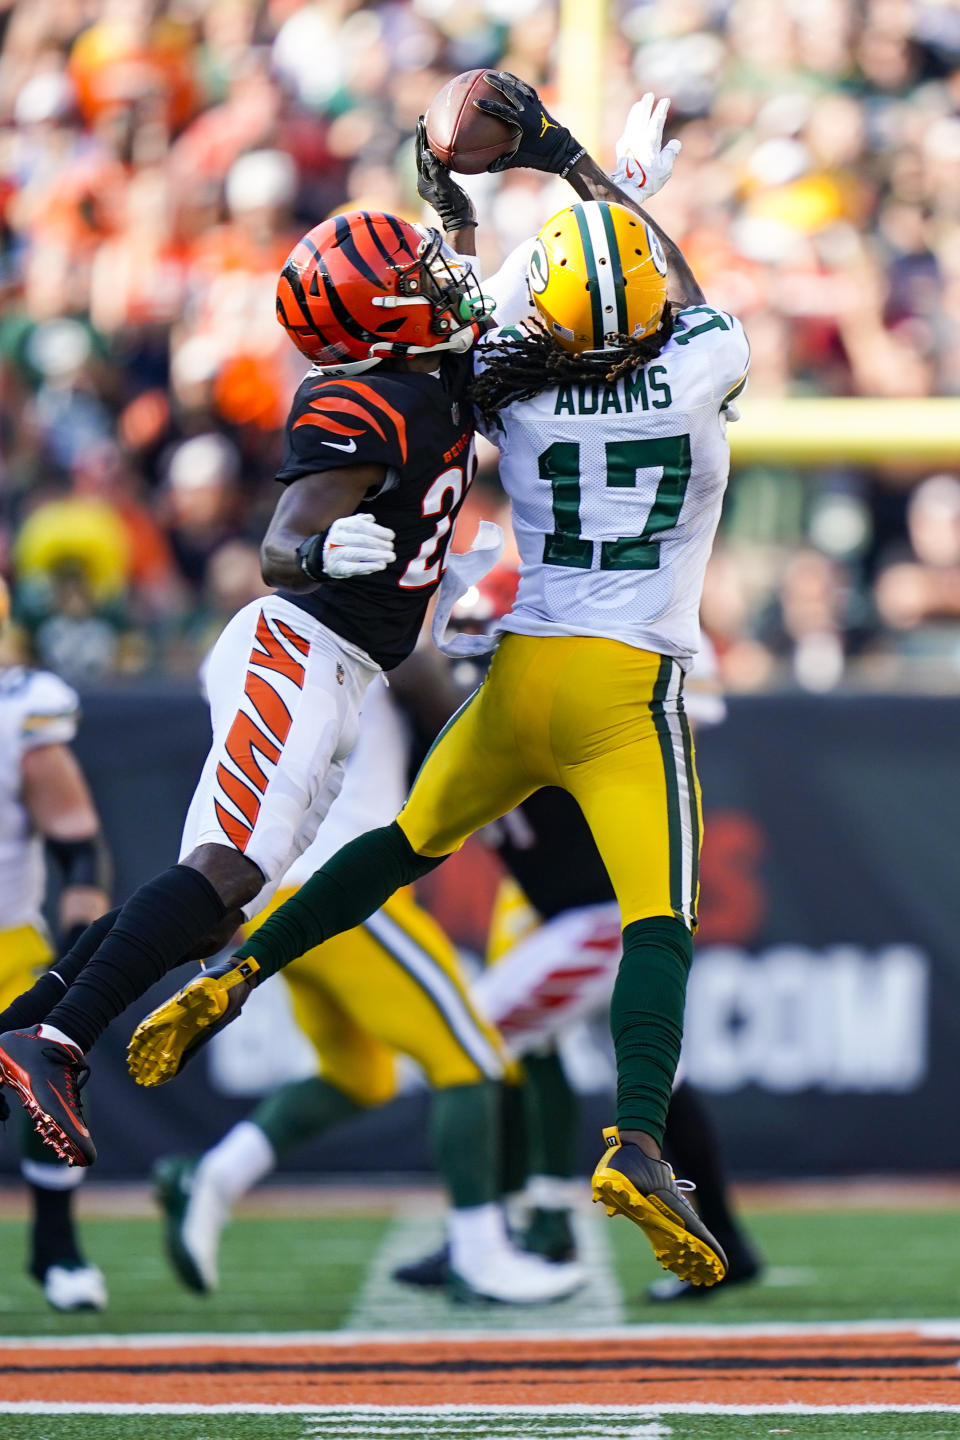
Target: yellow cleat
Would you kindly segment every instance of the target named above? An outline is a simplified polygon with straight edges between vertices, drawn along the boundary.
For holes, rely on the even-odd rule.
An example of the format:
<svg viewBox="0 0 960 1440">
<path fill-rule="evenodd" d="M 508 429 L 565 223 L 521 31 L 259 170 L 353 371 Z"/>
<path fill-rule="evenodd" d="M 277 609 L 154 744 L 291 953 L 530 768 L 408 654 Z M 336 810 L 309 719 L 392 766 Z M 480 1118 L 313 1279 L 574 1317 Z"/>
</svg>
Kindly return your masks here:
<svg viewBox="0 0 960 1440">
<path fill-rule="evenodd" d="M 128 1068 L 136 1083 L 149 1087 L 157 1086 L 175 1077 L 196 1051 L 235 1018 L 257 982 L 259 964 L 252 958 L 231 958 L 207 969 L 147 1016 L 135 1030 L 128 1048 Z"/>
<path fill-rule="evenodd" d="M 727 1260 L 721 1247 L 704 1225 L 681 1191 L 669 1164 L 648 1156 L 635 1144 L 621 1142 L 618 1128 L 612 1127 L 602 1131 L 607 1148 L 596 1168 L 592 1180 L 593 1201 L 604 1204 L 608 1215 L 623 1214 L 643 1230 L 663 1268 L 696 1285 L 711 1286 L 722 1280 L 727 1273 Z"/>
</svg>

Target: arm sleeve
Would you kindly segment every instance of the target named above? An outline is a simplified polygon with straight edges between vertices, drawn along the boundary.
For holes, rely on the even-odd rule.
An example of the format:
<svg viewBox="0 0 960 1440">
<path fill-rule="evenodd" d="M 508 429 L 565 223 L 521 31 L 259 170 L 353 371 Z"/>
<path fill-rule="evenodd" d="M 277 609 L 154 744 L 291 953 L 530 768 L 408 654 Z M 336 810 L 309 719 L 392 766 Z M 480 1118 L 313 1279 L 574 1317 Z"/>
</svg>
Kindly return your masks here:
<svg viewBox="0 0 960 1440">
<path fill-rule="evenodd" d="M 21 743 L 23 752 L 48 745 L 70 743 L 75 737 L 79 720 L 80 703 L 76 692 L 57 676 L 47 672 L 37 672 L 31 676 L 24 695 L 21 726 Z"/>
<path fill-rule="evenodd" d="M 750 358 L 750 348 L 742 325 L 736 317 L 707 304 L 685 307 L 675 315 L 673 341 L 678 347 L 691 347 L 690 353 L 706 356 L 708 362 L 707 379 L 713 398 L 721 408 L 735 400 L 746 384 Z"/>
<path fill-rule="evenodd" d="M 731 405 L 747 386 L 750 361 L 750 346 L 741 322 L 734 317 L 724 313 L 724 317 L 731 326 L 724 349 L 723 362 L 718 368 L 718 382 L 724 387 L 718 397 L 722 406 Z"/>
<path fill-rule="evenodd" d="M 286 424 L 284 458 L 276 479 L 286 485 L 307 475 L 346 466 L 375 464 L 391 468 L 401 467 L 407 459 L 407 421 L 384 387 L 357 380 L 335 380 L 308 377 L 297 394 Z"/>
</svg>

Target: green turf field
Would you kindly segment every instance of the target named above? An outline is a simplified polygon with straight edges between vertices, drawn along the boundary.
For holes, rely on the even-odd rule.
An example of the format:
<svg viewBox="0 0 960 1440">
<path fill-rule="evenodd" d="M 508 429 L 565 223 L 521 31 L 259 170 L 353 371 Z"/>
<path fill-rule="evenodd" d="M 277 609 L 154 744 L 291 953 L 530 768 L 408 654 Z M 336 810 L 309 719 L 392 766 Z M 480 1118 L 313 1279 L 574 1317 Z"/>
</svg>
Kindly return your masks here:
<svg viewBox="0 0 960 1440">
<path fill-rule="evenodd" d="M 823 1435 L 835 1440 L 929 1440 L 933 1437 L 958 1437 L 960 1418 L 957 1414 L 897 1414 L 713 1416 L 658 1415 L 639 1410 L 635 1416 L 599 1414 L 589 1417 L 561 1411 L 554 1417 L 524 1415 L 520 1412 L 493 1414 L 481 1412 L 460 1416 L 373 1417 L 360 1411 L 330 1416 L 305 1414 L 244 1416 L 233 1414 L 204 1417 L 153 1415 L 114 1417 L 0 1416 L 3 1440 L 372 1440 L 517 1440 L 649 1440 L 766 1440 L 779 1434 L 799 1440 L 818 1440 Z"/>
<path fill-rule="evenodd" d="M 221 1255 L 221 1290 L 213 1297 L 197 1297 L 177 1284 L 163 1258 L 159 1219 L 99 1217 L 83 1221 L 89 1256 L 104 1269 L 110 1288 L 110 1307 L 104 1315 L 57 1316 L 24 1273 L 25 1227 L 22 1220 L 0 1219 L 0 1250 L 4 1277 L 0 1298 L 0 1336 L 49 1337 L 171 1333 L 297 1332 L 359 1328 L 367 1333 L 420 1334 L 473 1329 L 606 1327 L 612 1323 L 698 1324 L 822 1322 L 946 1318 L 960 1316 L 960 1252 L 955 1211 L 943 1210 L 758 1212 L 748 1217 L 749 1229 L 769 1262 L 765 1281 L 680 1306 L 654 1306 L 645 1299 L 646 1286 L 661 1274 L 633 1226 L 587 1214 L 608 1295 L 605 1309 L 595 1295 L 534 1312 L 454 1307 L 443 1297 L 422 1297 L 382 1281 L 386 1256 L 401 1231 L 409 1254 L 438 1233 L 434 1220 L 362 1216 L 241 1217 L 226 1232 Z M 960 1412 L 719 1415 L 556 1410 L 541 1414 L 489 1410 L 468 1414 L 377 1412 L 166 1415 L 0 1414 L 0 1440 L 561 1440 L 654 1440 L 754 1440 L 775 1435 L 873 1440 L 960 1436 Z"/>
<path fill-rule="evenodd" d="M 0 1335 L 337 1329 L 346 1323 L 369 1265 L 391 1222 L 383 1218 L 239 1219 L 227 1230 L 221 1254 L 222 1287 L 216 1296 L 200 1297 L 184 1290 L 171 1275 L 160 1249 L 160 1223 L 145 1219 L 87 1220 L 83 1229 L 90 1256 L 107 1274 L 112 1302 L 105 1315 L 58 1316 L 44 1305 L 39 1289 L 23 1272 L 24 1226 L 19 1221 L 0 1220 L 4 1281 L 0 1302 Z M 759 1213 L 749 1217 L 750 1229 L 770 1263 L 764 1283 L 717 1293 L 695 1303 L 655 1307 L 644 1299 L 645 1287 L 661 1274 L 635 1228 L 619 1219 L 603 1225 L 613 1259 L 611 1280 L 622 1292 L 625 1320 L 663 1323 L 843 1320 L 950 1317 L 960 1314 L 960 1253 L 954 1211 Z M 591 1314 L 581 1312 L 580 1321 L 590 1324 Z"/>
<path fill-rule="evenodd" d="M 238 1220 L 226 1233 L 221 1254 L 223 1285 L 215 1296 L 198 1296 L 184 1289 L 173 1277 L 162 1254 L 159 1220 L 111 1219 L 87 1221 L 82 1228 L 89 1258 L 105 1271 L 110 1289 L 110 1308 L 105 1314 L 58 1315 L 45 1305 L 39 1288 L 23 1273 L 24 1225 L 11 1221 L 0 1221 L 0 1253 L 4 1258 L 5 1281 L 0 1298 L 0 1334 L 72 1334 L 187 1331 L 245 1331 L 337 1329 L 343 1323 L 388 1221 L 371 1219 L 330 1219 Z"/>
<path fill-rule="evenodd" d="M 622 1269 L 627 1321 L 689 1322 L 699 1317 L 716 1321 L 804 1321 L 947 1317 L 960 1315 L 960 1250 L 956 1212 L 818 1212 L 764 1213 L 748 1217 L 749 1228 L 768 1261 L 769 1270 L 763 1284 L 717 1291 L 699 1303 L 653 1308 L 643 1297 L 644 1284 L 658 1272 L 638 1246 L 635 1228 L 617 1221 L 609 1226 L 610 1244 Z"/>
</svg>

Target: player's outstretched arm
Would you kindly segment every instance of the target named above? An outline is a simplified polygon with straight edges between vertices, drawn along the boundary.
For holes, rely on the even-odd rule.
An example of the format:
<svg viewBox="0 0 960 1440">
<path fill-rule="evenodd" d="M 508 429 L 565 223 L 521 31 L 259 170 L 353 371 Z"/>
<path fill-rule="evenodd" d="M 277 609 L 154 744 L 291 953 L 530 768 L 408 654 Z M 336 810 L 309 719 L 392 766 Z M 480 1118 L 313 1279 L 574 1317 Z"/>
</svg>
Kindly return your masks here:
<svg viewBox="0 0 960 1440">
<path fill-rule="evenodd" d="M 622 205 L 638 214 L 660 239 L 668 262 L 670 286 L 669 290 L 670 298 L 683 306 L 702 304 L 706 297 L 679 247 L 636 200 L 613 180 L 591 156 L 585 154 L 574 166 L 566 178 L 580 198 L 606 201 Z"/>
<path fill-rule="evenodd" d="M 443 164 L 430 148 L 426 133 L 425 117 L 420 116 L 416 136 L 416 159 L 418 175 L 418 195 L 436 211 L 441 221 L 447 241 L 459 254 L 476 255 L 475 234 L 477 220 L 475 208 L 468 194 L 455 181 L 449 168 Z"/>
<path fill-rule="evenodd" d="M 491 172 L 520 167 L 542 170 L 565 177 L 580 197 L 622 204 L 640 215 L 662 242 L 670 268 L 671 298 L 684 306 L 702 303 L 705 296 L 677 245 L 638 203 L 635 195 L 612 179 L 577 140 L 546 111 L 535 89 L 507 72 L 488 72 L 484 78 L 504 95 L 503 102 L 480 99 L 473 102 L 477 108 L 513 126 L 518 134 L 516 150 L 500 158 L 489 167 Z M 660 143 L 668 106 L 663 100 L 654 108 L 652 95 L 646 96 L 632 108 L 619 148 L 621 164 L 629 150 L 634 159 L 649 155 L 643 166 L 646 197 L 667 181 L 679 149 L 679 142 L 671 141 L 664 148 Z"/>
<path fill-rule="evenodd" d="M 261 546 L 261 571 L 268 585 L 299 592 L 312 590 L 327 579 L 345 579 L 382 570 L 395 560 L 394 532 L 376 523 L 368 512 L 354 513 L 367 494 L 381 489 L 385 478 L 385 467 L 378 465 L 361 465 L 307 475 L 287 486 L 278 503 Z"/>
</svg>

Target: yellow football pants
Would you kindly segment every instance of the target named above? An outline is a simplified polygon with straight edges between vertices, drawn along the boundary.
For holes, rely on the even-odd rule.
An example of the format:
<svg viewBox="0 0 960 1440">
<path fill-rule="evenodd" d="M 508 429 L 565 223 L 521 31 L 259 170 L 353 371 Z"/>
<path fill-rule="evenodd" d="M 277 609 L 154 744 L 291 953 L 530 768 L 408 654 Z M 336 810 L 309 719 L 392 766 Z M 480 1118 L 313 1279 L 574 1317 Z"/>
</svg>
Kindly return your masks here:
<svg viewBox="0 0 960 1440">
<path fill-rule="evenodd" d="M 360 1106 L 372 1107 L 388 1102 L 396 1091 L 395 1056 L 398 1052 L 415 1060 L 433 1088 L 450 1088 L 503 1077 L 508 1064 L 497 1032 L 479 1016 L 470 998 L 455 949 L 440 927 L 417 905 L 409 890 L 402 890 L 359 927 L 335 937 L 286 966 L 282 975 L 290 988 L 296 1020 L 317 1050 L 322 1077 Z M 250 933 L 295 891 L 281 891 L 251 925 Z"/>
<path fill-rule="evenodd" d="M 42 932 L 31 926 L 24 926 L 0 932 L 0 1010 L 5 1009 L 15 999 L 33 985 L 39 974 L 46 969 L 54 958 L 49 942 Z"/>
<path fill-rule="evenodd" d="M 608 639 L 583 637 L 528 637 L 510 633 L 503 637 L 482 686 L 450 721 L 430 751 L 398 820 L 414 851 L 427 856 L 443 856 L 459 848 L 470 834 L 510 810 L 535 790 L 551 784 L 568 790 L 581 806 L 614 887 L 624 927 L 639 919 L 670 915 L 695 929 L 699 883 L 700 801 L 691 734 L 682 703 L 682 670 L 676 661 Z"/>
</svg>

